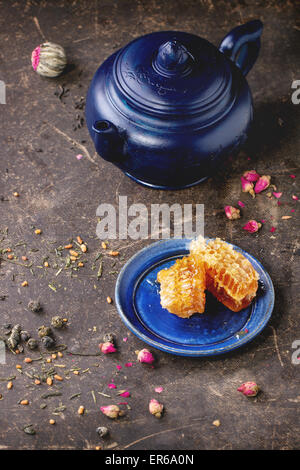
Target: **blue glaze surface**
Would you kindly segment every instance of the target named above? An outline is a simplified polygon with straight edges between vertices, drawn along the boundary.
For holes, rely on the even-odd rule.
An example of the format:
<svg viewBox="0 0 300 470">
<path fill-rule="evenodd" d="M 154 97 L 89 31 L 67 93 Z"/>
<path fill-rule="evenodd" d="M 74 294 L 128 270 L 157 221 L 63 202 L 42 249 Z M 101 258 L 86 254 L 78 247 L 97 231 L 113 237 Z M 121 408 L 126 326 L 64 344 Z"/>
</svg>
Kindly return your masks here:
<svg viewBox="0 0 300 470">
<path fill-rule="evenodd" d="M 189 246 L 190 240 L 171 240 L 154 243 L 137 253 L 123 268 L 117 280 L 115 296 L 118 311 L 122 319 L 128 328 L 142 340 L 154 347 L 170 353 L 186 356 L 206 356 L 224 353 L 239 347 L 253 339 L 265 326 L 271 315 L 274 303 L 274 291 L 271 279 L 260 263 L 253 257 L 236 246 L 235 248 L 246 256 L 260 275 L 260 279 L 264 286 L 263 290 L 259 290 L 257 296 L 249 307 L 237 313 L 231 311 L 218 301 L 207 291 L 206 311 L 202 314 L 196 314 L 188 319 L 182 319 L 162 308 L 160 304 L 159 285 L 156 280 L 158 271 L 173 264 L 176 258 L 189 254 Z"/>
<path fill-rule="evenodd" d="M 86 105 L 86 122 L 97 151 L 102 157 L 118 166 L 124 173 L 140 183 L 153 188 L 176 189 L 196 184 L 212 174 L 228 155 L 234 154 L 246 140 L 253 115 L 251 94 L 245 76 L 254 64 L 259 52 L 262 22 L 255 20 L 234 29 L 223 40 L 219 49 L 204 39 L 189 33 L 174 31 L 155 32 L 136 39 L 110 57 L 98 68 L 89 88 Z"/>
</svg>

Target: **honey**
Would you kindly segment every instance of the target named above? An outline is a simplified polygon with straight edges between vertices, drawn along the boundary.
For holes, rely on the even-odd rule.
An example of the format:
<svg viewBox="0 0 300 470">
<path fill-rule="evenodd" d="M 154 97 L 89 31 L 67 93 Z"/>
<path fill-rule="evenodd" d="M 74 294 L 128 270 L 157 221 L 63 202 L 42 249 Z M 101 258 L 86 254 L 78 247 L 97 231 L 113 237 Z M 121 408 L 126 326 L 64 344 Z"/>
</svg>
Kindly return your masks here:
<svg viewBox="0 0 300 470">
<path fill-rule="evenodd" d="M 181 258 L 177 259 L 174 265 L 167 269 L 161 270 L 157 276 L 157 281 L 161 284 L 160 289 L 161 305 L 171 313 L 183 318 L 187 318 L 196 312 L 203 313 L 205 308 L 205 274 L 203 262 L 199 262 L 192 256 Z"/>
<path fill-rule="evenodd" d="M 255 296 L 258 286 L 259 275 L 254 269 L 250 261 L 237 251 L 229 244 L 218 238 L 210 241 L 206 244 L 203 238 L 199 238 L 191 243 L 190 249 L 193 256 L 201 258 L 204 262 L 206 277 L 206 288 L 221 302 L 231 310 L 237 312 L 248 306 Z"/>
<path fill-rule="evenodd" d="M 157 279 L 160 284 L 160 295 L 162 307 L 182 318 L 187 318 L 196 313 L 203 313 L 205 309 L 205 288 L 209 291 L 222 303 L 232 311 L 237 312 L 250 305 L 257 292 L 259 276 L 248 259 L 233 248 L 234 247 L 218 238 L 205 243 L 204 237 L 200 237 L 190 243 L 190 256 L 177 260 L 170 268 L 161 270 L 157 275 Z"/>
</svg>

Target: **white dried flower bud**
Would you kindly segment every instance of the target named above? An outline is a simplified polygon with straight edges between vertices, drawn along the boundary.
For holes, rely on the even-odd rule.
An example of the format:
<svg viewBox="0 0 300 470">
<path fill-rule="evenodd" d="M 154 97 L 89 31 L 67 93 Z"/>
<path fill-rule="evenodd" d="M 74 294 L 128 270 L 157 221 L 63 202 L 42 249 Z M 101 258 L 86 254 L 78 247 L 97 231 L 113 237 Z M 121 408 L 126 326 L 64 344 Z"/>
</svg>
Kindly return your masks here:
<svg viewBox="0 0 300 470">
<path fill-rule="evenodd" d="M 60 75 L 63 71 L 67 64 L 67 59 L 65 51 L 63 47 L 57 44 L 49 42 L 45 42 L 34 49 L 32 53 L 31 60 L 33 69 L 41 76 L 50 77 L 56 77 Z"/>
</svg>

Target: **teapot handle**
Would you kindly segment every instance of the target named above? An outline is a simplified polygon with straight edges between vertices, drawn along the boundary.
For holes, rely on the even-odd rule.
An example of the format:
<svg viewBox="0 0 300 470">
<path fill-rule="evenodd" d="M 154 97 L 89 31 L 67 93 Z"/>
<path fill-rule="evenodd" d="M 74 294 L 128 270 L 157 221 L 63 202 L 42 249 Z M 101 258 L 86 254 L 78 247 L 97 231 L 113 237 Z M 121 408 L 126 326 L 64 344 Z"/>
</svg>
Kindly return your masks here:
<svg viewBox="0 0 300 470">
<path fill-rule="evenodd" d="M 260 38 L 264 24 L 259 20 L 254 20 L 235 28 L 228 33 L 222 41 L 219 47 L 219 50 L 235 63 L 241 70 L 244 76 L 250 71 L 258 56 L 260 48 Z"/>
</svg>

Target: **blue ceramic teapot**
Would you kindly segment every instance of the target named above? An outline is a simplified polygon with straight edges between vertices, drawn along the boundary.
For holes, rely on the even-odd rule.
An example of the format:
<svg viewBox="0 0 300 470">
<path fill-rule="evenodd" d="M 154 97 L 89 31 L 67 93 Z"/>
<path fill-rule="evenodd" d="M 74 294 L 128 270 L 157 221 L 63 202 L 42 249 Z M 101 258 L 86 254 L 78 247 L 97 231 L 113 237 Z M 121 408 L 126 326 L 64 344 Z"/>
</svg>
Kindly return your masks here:
<svg viewBox="0 0 300 470">
<path fill-rule="evenodd" d="M 87 95 L 86 112 L 87 125 L 97 151 L 104 159 L 113 163 L 134 180 L 150 187 L 166 189 L 177 189 L 195 185 L 214 173 L 217 167 L 245 141 L 253 115 L 252 98 L 245 76 L 253 66 L 259 53 L 262 24 L 260 20 L 254 20 L 232 30 L 222 41 L 219 49 L 204 39 L 188 33 L 173 31 L 157 32 L 140 37 L 112 55 L 99 67 L 92 81 Z"/>
</svg>

